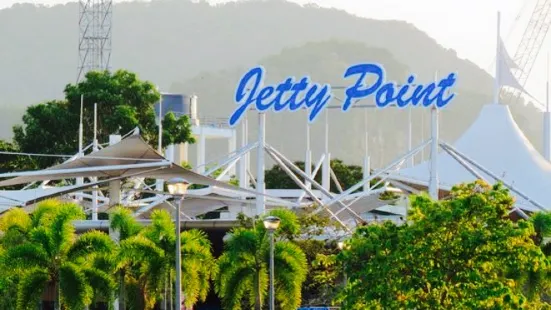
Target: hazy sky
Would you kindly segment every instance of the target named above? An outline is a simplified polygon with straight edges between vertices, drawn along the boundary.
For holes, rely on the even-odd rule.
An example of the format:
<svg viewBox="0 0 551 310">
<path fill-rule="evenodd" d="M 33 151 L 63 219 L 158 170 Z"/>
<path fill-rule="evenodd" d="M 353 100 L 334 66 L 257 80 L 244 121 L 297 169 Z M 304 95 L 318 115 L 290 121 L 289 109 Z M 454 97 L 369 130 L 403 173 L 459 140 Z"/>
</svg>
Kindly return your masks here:
<svg viewBox="0 0 551 310">
<path fill-rule="evenodd" d="M 502 15 L 501 32 L 510 54 L 514 54 L 519 41 L 537 0 L 290 0 L 302 4 L 314 2 L 322 6 L 341 8 L 349 12 L 360 16 L 378 19 L 390 19 L 403 20 L 411 23 L 427 33 L 445 47 L 455 49 L 459 57 L 469 59 L 488 71 L 492 69 L 492 61 L 495 54 L 497 11 L 500 10 Z M 536 97 L 541 98 L 544 93 L 543 87 L 545 78 L 545 61 L 551 40 L 547 39 L 529 82 L 528 88 Z M 65 3 L 67 0 L 0 0 L 0 8 L 9 6 L 18 2 L 25 2 L 49 4 Z M 221 3 L 229 0 L 209 0 L 213 3 Z"/>
</svg>

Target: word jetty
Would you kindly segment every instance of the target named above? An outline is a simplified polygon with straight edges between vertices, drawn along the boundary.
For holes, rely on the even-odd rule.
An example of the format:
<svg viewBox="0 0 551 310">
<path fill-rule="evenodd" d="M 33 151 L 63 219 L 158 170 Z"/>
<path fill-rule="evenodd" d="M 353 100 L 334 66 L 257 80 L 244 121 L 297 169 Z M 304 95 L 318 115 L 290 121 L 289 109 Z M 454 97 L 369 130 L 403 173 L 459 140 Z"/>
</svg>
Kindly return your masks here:
<svg viewBox="0 0 551 310">
<path fill-rule="evenodd" d="M 446 78 L 424 85 L 415 83 L 415 76 L 410 74 L 405 83 L 400 84 L 392 81 L 385 81 L 385 69 L 380 65 L 371 63 L 353 65 L 344 72 L 344 79 L 353 79 L 354 84 L 345 89 L 345 99 L 342 105 L 342 111 L 348 111 L 355 102 L 373 96 L 376 105 L 381 108 L 392 106 L 402 108 L 409 105 L 416 106 L 420 105 L 428 107 L 434 104 L 437 108 L 442 108 L 452 101 L 456 94 L 448 92 L 456 84 L 456 73 L 450 73 Z M 271 110 L 275 112 L 287 111 L 295 111 L 301 109 L 309 109 L 309 121 L 313 122 L 319 114 L 327 105 L 333 96 L 330 84 L 323 84 L 313 83 L 308 76 L 298 79 L 294 77 L 288 77 L 278 84 L 264 85 L 265 71 L 263 67 L 259 66 L 251 69 L 241 78 L 235 93 L 235 101 L 238 107 L 231 116 L 229 122 L 230 126 L 237 124 L 247 110 L 253 107 L 260 112 Z"/>
</svg>

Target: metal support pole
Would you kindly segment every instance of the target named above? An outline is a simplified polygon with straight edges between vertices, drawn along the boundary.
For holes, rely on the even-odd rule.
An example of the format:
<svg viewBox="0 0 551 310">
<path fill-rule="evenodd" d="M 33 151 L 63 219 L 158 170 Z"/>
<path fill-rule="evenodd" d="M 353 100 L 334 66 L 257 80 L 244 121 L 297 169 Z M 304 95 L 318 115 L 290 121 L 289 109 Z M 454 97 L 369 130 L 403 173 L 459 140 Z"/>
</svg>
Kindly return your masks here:
<svg viewBox="0 0 551 310">
<path fill-rule="evenodd" d="M 329 151 L 329 127 L 328 110 L 326 110 L 325 113 L 325 125 L 324 140 L 325 156 L 325 160 L 322 169 L 322 185 L 325 190 L 330 191 L 330 167 L 331 157 Z"/>
<path fill-rule="evenodd" d="M 274 271 L 275 273 L 274 266 L 274 234 L 273 230 L 269 230 L 270 240 L 270 305 L 269 310 L 274 310 L 275 308 L 275 298 L 274 279 Z"/>
<path fill-rule="evenodd" d="M 431 107 L 431 142 L 430 165 L 430 172 L 429 189 L 429 193 L 432 199 L 438 200 L 438 182 L 439 184 L 438 175 L 438 145 L 439 141 L 438 132 L 438 111 L 436 107 Z"/>
<path fill-rule="evenodd" d="M 335 203 L 341 200 L 345 197 L 351 194 L 360 188 L 365 184 L 382 175 L 386 173 L 390 170 L 397 165 L 402 163 L 407 160 L 411 156 L 413 156 L 419 152 L 423 148 L 429 144 L 432 141 L 430 140 L 424 142 L 410 152 L 392 162 L 391 164 L 382 169 L 378 170 L 372 175 L 368 178 L 361 181 L 344 192 L 336 196 L 326 203 L 326 206 L 330 206 Z M 320 213 L 318 212 L 322 210 L 318 210 L 314 211 L 314 214 Z"/>
<path fill-rule="evenodd" d="M 239 186 L 242 188 L 249 188 L 249 181 L 247 173 L 248 165 L 248 153 L 246 153 L 241 155 L 239 165 Z M 242 122 L 241 137 L 241 148 L 243 149 L 247 147 L 248 143 L 248 129 L 246 115 Z"/>
<path fill-rule="evenodd" d="M 159 107 L 158 126 L 158 146 L 157 150 L 159 154 L 163 154 L 162 149 L 162 134 L 163 130 L 162 123 L 163 118 L 162 109 L 162 93 L 160 93 Z M 164 181 L 161 179 L 157 179 L 156 182 L 156 190 L 160 192 L 163 191 L 164 187 Z"/>
<path fill-rule="evenodd" d="M 257 195 L 256 200 L 256 207 L 257 215 L 262 215 L 265 211 L 265 195 L 264 197 L 265 189 L 264 174 L 265 164 L 264 160 L 265 155 L 264 151 L 265 143 L 265 121 L 266 117 L 265 113 L 258 113 L 258 133 L 257 166 L 257 177 L 256 182 L 257 184 L 256 191 L 263 195 Z"/>
<path fill-rule="evenodd" d="M 306 186 L 297 178 L 289 168 L 290 166 L 300 177 L 308 178 L 308 176 L 289 160 L 286 158 L 279 152 L 271 146 L 267 145 L 266 149 L 268 153 L 280 166 L 297 185 L 306 190 Z M 314 180 L 310 178 L 309 180 L 313 186 L 317 188 L 325 195 L 330 199 L 334 197 L 332 194 L 321 185 Z M 339 200 L 337 202 L 340 206 L 344 208 L 354 217 L 358 220 L 363 222 L 363 218 Z M 329 205 L 326 206 L 317 199 L 312 192 L 311 196 L 319 205 L 318 210 L 322 210 L 319 208 L 324 208 L 334 216 L 336 220 L 340 221 L 330 210 L 328 207 Z M 289 167 L 285 166 L 288 165 Z"/>
<path fill-rule="evenodd" d="M 97 186 L 94 186 L 93 196 L 92 201 L 92 220 L 97 220 L 98 218 L 98 193 Z M 93 136 L 93 152 L 97 152 L 99 148 L 98 149 L 97 130 L 97 103 L 94 103 L 94 124 L 93 131 L 94 129 Z M 97 182 L 97 177 L 93 177 L 91 182 Z"/>
<path fill-rule="evenodd" d="M 175 266 L 176 270 L 175 297 L 175 304 L 177 310 L 181 309 L 181 241 L 180 230 L 181 226 L 180 217 L 180 213 L 181 207 L 183 203 L 183 195 L 180 199 L 179 203 L 176 204 L 175 216 L 175 220 L 176 246 L 176 259 Z"/>
<path fill-rule="evenodd" d="M 545 207 L 539 203 L 533 200 L 528 196 L 522 192 L 521 192 L 509 182 L 507 182 L 479 164 L 465 155 L 460 152 L 450 145 L 446 143 L 443 143 L 448 150 L 450 150 L 460 157 L 465 161 L 478 169 L 492 178 L 503 183 L 504 186 L 508 188 L 519 196 L 538 208 L 543 211 L 547 211 Z"/>
<path fill-rule="evenodd" d="M 412 108 L 410 105 L 408 108 L 408 151 L 409 153 L 412 149 L 412 135 L 413 137 L 412 128 Z M 412 156 L 408 161 L 408 168 L 410 168 L 414 166 L 414 159 Z"/>
<path fill-rule="evenodd" d="M 310 124 L 307 120 L 306 127 L 306 143 L 305 164 L 305 170 L 304 170 L 307 175 L 313 177 L 312 174 L 311 152 L 310 137 Z M 311 186 L 310 182 L 306 179 L 305 178 L 305 184 L 310 190 Z"/>
</svg>

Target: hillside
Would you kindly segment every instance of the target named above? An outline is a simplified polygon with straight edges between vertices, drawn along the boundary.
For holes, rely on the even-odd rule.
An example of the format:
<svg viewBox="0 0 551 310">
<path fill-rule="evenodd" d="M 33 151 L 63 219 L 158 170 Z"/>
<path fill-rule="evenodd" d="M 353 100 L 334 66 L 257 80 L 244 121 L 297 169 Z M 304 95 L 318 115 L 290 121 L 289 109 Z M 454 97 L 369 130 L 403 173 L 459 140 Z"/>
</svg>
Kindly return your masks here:
<svg viewBox="0 0 551 310">
<path fill-rule="evenodd" d="M 358 18 L 339 10 L 304 7 L 279 0 L 234 3 L 213 7 L 205 3 L 193 3 L 187 0 L 158 0 L 150 3 L 137 2 L 121 3 L 114 6 L 113 50 L 112 59 L 113 68 L 125 68 L 138 72 L 142 78 L 153 81 L 165 90 L 174 82 L 191 78 L 204 71 L 215 71 L 242 65 L 250 65 L 269 55 L 279 53 L 283 48 L 299 46 L 308 42 L 332 39 L 346 39 L 365 43 L 369 46 L 388 49 L 401 62 L 409 65 L 412 70 L 427 77 L 432 76 L 436 70 L 448 71 L 460 68 L 471 78 L 460 81 L 469 89 L 490 88 L 491 84 L 487 75 L 471 63 L 457 59 L 454 52 L 441 47 L 432 39 L 405 22 L 380 21 Z M 78 59 L 78 4 L 72 3 L 48 8 L 27 4 L 15 5 L 8 9 L 0 10 L 0 35 L 3 39 L 0 58 L 0 108 L 8 106 L 16 112 L 31 104 L 47 99 L 60 97 L 64 85 L 76 79 Z M 16 118 L 2 119 L 0 130 L 0 137 L 6 137 Z"/>
<path fill-rule="evenodd" d="M 267 80 L 273 82 L 280 81 L 290 75 L 300 77 L 308 74 L 313 81 L 329 83 L 335 86 L 348 86 L 352 81 L 344 81 L 341 77 L 350 64 L 371 61 L 383 64 L 390 79 L 401 81 L 409 71 L 408 66 L 398 61 L 391 53 L 384 49 L 370 48 L 362 43 L 332 40 L 314 43 L 308 43 L 300 47 L 286 49 L 278 55 L 268 57 L 258 62 L 266 68 Z M 392 109 L 353 109 L 348 113 L 343 113 L 338 109 L 331 109 L 330 114 L 330 145 L 333 152 L 332 156 L 357 164 L 361 163 L 364 148 L 365 115 L 367 111 L 367 126 L 369 133 L 369 145 L 374 166 L 379 167 L 407 150 L 407 111 Z M 204 115 L 214 115 L 218 117 L 228 117 L 237 106 L 232 102 L 236 87 L 241 76 L 248 68 L 242 68 L 205 73 L 182 84 L 174 84 L 170 92 L 195 93 L 199 98 L 199 110 Z M 304 157 L 305 129 L 307 117 L 305 112 L 291 113 L 268 113 L 267 120 L 267 142 L 278 148 L 284 149 L 285 154 L 295 159 Z M 491 100 L 486 95 L 458 88 L 457 98 L 441 113 L 441 136 L 448 141 L 454 141 L 475 118 L 482 104 Z M 414 108 L 412 112 L 414 137 L 412 143 L 417 144 L 428 137 L 430 130 L 428 109 Z M 320 116 L 312 127 L 313 151 L 317 157 L 323 150 L 324 116 Z M 257 123 L 255 113 L 249 113 L 250 140 L 256 138 Z M 343 90 L 333 90 L 336 98 L 344 98 Z M 339 99 L 334 99 L 331 105 L 340 105 Z M 220 156 L 225 149 L 222 145 L 222 149 L 215 149 Z M 360 104 L 374 103 L 366 100 Z"/>
<path fill-rule="evenodd" d="M 209 116 L 225 117 L 232 108 L 231 99 L 237 78 L 249 67 L 258 63 L 266 64 L 270 77 L 276 78 L 288 75 L 300 75 L 308 72 L 319 81 L 337 83 L 345 67 L 356 61 L 371 61 L 380 58 L 387 68 L 392 67 L 396 78 L 405 72 L 415 72 L 424 81 L 432 80 L 435 72 L 458 72 L 458 84 L 461 94 L 451 108 L 444 113 L 442 122 L 443 136 L 454 139 L 472 120 L 481 104 L 489 101 L 492 84 L 492 77 L 472 63 L 458 58 L 453 50 L 446 49 L 410 24 L 398 21 L 380 21 L 360 18 L 335 9 L 324 9 L 312 6 L 303 7 L 280 0 L 249 1 L 213 7 L 205 3 L 193 3 L 187 0 L 159 0 L 148 3 L 136 2 L 116 4 L 114 10 L 112 68 L 124 68 L 137 72 L 141 78 L 153 81 L 164 90 L 194 92 L 200 96 L 200 113 Z M 11 126 L 16 123 L 25 107 L 43 100 L 61 97 L 63 86 L 75 80 L 78 57 L 78 4 L 72 3 L 49 8 L 30 5 L 16 5 L 9 9 L 0 10 L 0 34 L 4 41 L 0 54 L 0 107 L 5 113 L 0 114 L 0 139 L 11 136 Z M 405 149 L 405 114 L 388 111 L 377 111 L 370 122 L 372 139 L 384 140 L 384 144 L 374 144 L 376 160 L 381 164 Z M 357 136 L 347 141 L 332 155 L 358 161 L 358 154 L 363 148 L 358 132 L 363 129 L 363 118 L 356 112 L 353 116 L 336 113 L 332 118 L 331 143 L 342 142 L 344 136 Z M 276 146 L 282 145 L 291 137 L 298 144 L 305 124 L 301 121 L 274 117 L 269 123 L 269 140 Z M 539 116 L 530 110 L 523 109 L 518 115 L 522 123 L 538 126 Z M 300 149 L 291 149 L 293 157 L 302 156 Z M 321 134 L 319 123 L 314 128 L 314 133 Z M 321 138 L 314 148 L 321 148 Z M 424 125 L 428 129 L 428 116 Z"/>
</svg>

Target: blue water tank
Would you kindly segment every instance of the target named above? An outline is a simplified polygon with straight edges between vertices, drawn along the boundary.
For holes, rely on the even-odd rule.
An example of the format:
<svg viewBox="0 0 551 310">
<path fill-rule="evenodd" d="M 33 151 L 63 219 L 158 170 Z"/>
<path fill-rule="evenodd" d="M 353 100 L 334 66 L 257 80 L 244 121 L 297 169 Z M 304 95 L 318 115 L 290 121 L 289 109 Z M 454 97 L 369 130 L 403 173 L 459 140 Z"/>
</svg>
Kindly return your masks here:
<svg viewBox="0 0 551 310">
<path fill-rule="evenodd" d="M 190 115 L 190 104 L 189 100 L 185 95 L 179 94 L 162 94 L 161 97 L 160 104 L 159 102 L 154 105 L 154 109 L 157 122 L 159 118 L 159 107 L 162 106 L 162 117 L 164 118 L 165 115 L 170 112 L 173 112 L 176 117 L 180 117 L 182 115 Z"/>
</svg>

